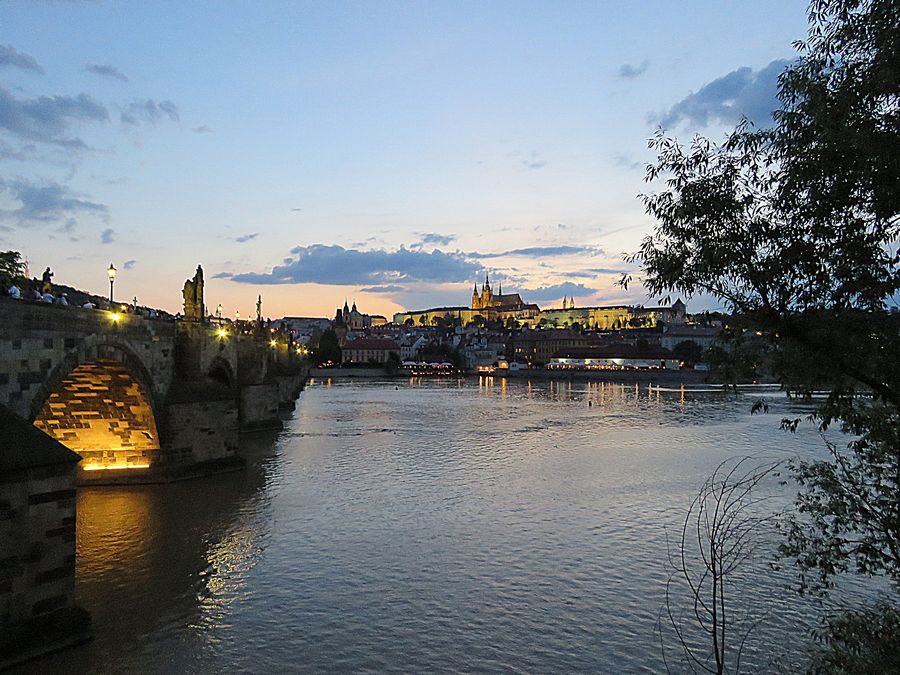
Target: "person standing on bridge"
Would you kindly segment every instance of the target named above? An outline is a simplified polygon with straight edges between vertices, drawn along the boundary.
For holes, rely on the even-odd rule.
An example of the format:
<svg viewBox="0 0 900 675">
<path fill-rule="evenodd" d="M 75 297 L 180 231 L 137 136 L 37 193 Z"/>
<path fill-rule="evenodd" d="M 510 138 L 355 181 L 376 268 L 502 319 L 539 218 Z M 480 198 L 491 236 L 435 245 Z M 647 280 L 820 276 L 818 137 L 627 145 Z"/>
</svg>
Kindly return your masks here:
<svg viewBox="0 0 900 675">
<path fill-rule="evenodd" d="M 49 265 L 45 270 L 42 276 L 42 284 L 41 293 L 43 294 L 52 293 L 52 281 L 53 273 Z"/>
</svg>

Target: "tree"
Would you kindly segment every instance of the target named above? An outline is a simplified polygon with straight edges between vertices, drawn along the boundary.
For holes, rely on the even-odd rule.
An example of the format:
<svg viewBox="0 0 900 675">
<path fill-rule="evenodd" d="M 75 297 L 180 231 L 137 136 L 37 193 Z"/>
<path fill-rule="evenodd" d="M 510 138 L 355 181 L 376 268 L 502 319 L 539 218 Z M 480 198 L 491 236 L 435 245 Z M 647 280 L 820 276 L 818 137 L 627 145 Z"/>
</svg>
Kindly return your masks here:
<svg viewBox="0 0 900 675">
<path fill-rule="evenodd" d="M 666 587 L 664 611 L 690 672 L 739 673 L 745 640 L 765 616 L 753 614 L 746 606 L 742 609 L 731 602 L 731 589 L 726 590 L 733 578 L 754 556 L 772 516 L 760 512 L 766 497 L 759 497 L 757 489 L 764 480 L 777 471 L 778 463 L 750 466 L 747 459 L 722 462 L 702 486 L 688 509 L 679 536 L 674 543 L 667 538 L 669 575 Z M 661 632 L 664 659 L 668 662 L 666 638 Z"/>
<path fill-rule="evenodd" d="M 866 574 L 886 574 L 900 585 L 900 315 L 888 311 L 888 304 L 900 288 L 900 257 L 897 244 L 900 219 L 900 4 L 893 0 L 814 0 L 811 5 L 809 41 L 800 44 L 800 59 L 780 78 L 779 95 L 782 104 L 773 129 L 757 130 L 744 122 L 719 145 L 697 136 L 687 148 L 658 132 L 650 144 L 658 153 L 658 162 L 648 169 L 648 182 L 663 181 L 662 191 L 644 196 L 645 208 L 657 223 L 632 259 L 643 266 L 645 287 L 653 295 L 708 293 L 725 303 L 735 315 L 732 328 L 736 352 L 755 349 L 792 394 L 808 397 L 816 387 L 832 391 L 812 416 L 823 429 L 835 424 L 856 438 L 843 448 L 830 444 L 831 461 L 797 462 L 792 467 L 800 489 L 796 502 L 801 516 L 791 524 L 783 551 L 797 560 L 802 588 L 826 589 L 835 574 L 848 568 Z M 793 430 L 800 420 L 784 420 L 783 427 Z"/>
<path fill-rule="evenodd" d="M 701 360 L 703 351 L 699 344 L 690 339 L 677 344 L 672 351 L 675 358 L 686 363 L 691 365 L 695 364 Z"/>
<path fill-rule="evenodd" d="M 389 352 L 384 366 L 385 372 L 389 375 L 395 375 L 399 370 L 401 363 L 399 356 L 396 352 Z"/>
<path fill-rule="evenodd" d="M 316 350 L 313 355 L 313 361 L 318 365 L 322 365 L 330 362 L 338 364 L 342 363 L 342 351 L 336 334 L 334 330 L 328 329 L 322 335 Z"/>
<path fill-rule="evenodd" d="M 25 262 L 22 261 L 19 251 L 11 251 L 0 252 L 0 284 L 4 292 L 7 287 L 14 283 L 24 279 L 26 267 Z"/>
<path fill-rule="evenodd" d="M 900 641 L 896 640 L 900 632 L 900 610 L 884 605 L 880 605 L 873 608 L 849 612 L 830 618 L 818 637 L 824 648 L 814 659 L 812 671 L 817 672 L 867 675 L 873 673 L 900 673 Z"/>
</svg>

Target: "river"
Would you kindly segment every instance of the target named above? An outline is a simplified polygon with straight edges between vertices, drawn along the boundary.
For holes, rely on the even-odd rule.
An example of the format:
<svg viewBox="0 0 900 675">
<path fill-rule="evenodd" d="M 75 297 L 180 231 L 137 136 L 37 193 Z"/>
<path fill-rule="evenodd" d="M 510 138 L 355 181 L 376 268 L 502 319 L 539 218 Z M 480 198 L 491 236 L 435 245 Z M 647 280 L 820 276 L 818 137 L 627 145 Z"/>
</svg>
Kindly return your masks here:
<svg viewBox="0 0 900 675">
<path fill-rule="evenodd" d="M 803 413 L 773 393 L 768 415 L 750 415 L 754 394 L 678 391 L 604 383 L 512 382 L 494 378 L 457 381 L 313 382 L 302 394 L 283 432 L 243 437 L 247 470 L 203 480 L 145 487 L 81 489 L 78 496 L 77 599 L 94 616 L 95 641 L 28 665 L 22 672 L 120 672 L 169 673 L 325 671 L 412 672 L 659 672 L 664 666 L 657 627 L 666 584 L 666 532 L 676 531 L 699 485 L 723 459 L 757 452 L 775 458 L 823 456 L 823 439 L 807 424 L 793 434 L 777 430 L 781 415 Z M 749 641 L 745 663 L 750 671 L 792 669 L 801 662 L 820 609 L 785 590 L 791 574 L 770 572 L 763 554 L 736 582 L 735 597 L 769 598 L 768 617 Z M 775 489 L 774 509 L 789 501 L 791 487 Z M 866 593 L 850 586 L 850 597 Z"/>
</svg>

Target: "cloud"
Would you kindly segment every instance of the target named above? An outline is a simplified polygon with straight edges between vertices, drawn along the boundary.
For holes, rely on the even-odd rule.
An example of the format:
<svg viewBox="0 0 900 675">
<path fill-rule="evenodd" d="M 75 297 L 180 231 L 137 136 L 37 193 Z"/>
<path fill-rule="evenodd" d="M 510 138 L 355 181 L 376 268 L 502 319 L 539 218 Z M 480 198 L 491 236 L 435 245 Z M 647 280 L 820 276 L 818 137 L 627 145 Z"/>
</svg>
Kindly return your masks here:
<svg viewBox="0 0 900 675">
<path fill-rule="evenodd" d="M 130 270 L 134 268 L 137 263 L 137 260 L 132 259 L 124 262 L 123 267 L 126 270 Z"/>
<path fill-rule="evenodd" d="M 706 84 L 696 92 L 692 93 L 672 106 L 659 121 L 662 126 L 671 128 L 679 124 L 703 127 L 714 123 L 735 124 L 744 116 L 759 126 L 768 126 L 772 121 L 772 112 L 780 107 L 777 97 L 777 79 L 789 64 L 788 60 L 781 59 L 773 61 L 757 72 L 749 67 L 738 68 Z"/>
<path fill-rule="evenodd" d="M 530 289 L 523 289 L 522 295 L 530 301 L 536 302 L 557 300 L 565 296 L 583 297 L 592 295 L 596 293 L 596 289 L 589 288 L 580 283 L 564 282 L 564 283 Z"/>
<path fill-rule="evenodd" d="M 240 243 L 244 243 L 252 240 L 258 237 L 260 233 L 251 233 L 236 237 L 234 241 Z"/>
<path fill-rule="evenodd" d="M 648 60 L 644 59 L 640 64 L 636 66 L 629 63 L 626 63 L 620 66 L 617 72 L 618 77 L 624 79 L 634 79 L 640 76 L 646 72 L 650 64 Z"/>
<path fill-rule="evenodd" d="M 102 244 L 110 244 L 114 242 L 116 234 L 115 230 L 111 228 L 107 228 L 102 231 L 100 236 L 100 240 Z"/>
<path fill-rule="evenodd" d="M 37 149 L 35 145 L 30 143 L 17 147 L 8 144 L 0 141 L 0 160 L 28 161 L 37 158 Z"/>
<path fill-rule="evenodd" d="M 587 271 L 597 274 L 612 274 L 616 275 L 630 273 L 636 271 L 633 269 L 609 268 L 591 268 Z"/>
<path fill-rule="evenodd" d="M 40 65 L 33 57 L 28 54 L 18 51 L 10 45 L 0 45 L 0 66 L 7 66 L 14 67 L 40 74 L 44 74 L 44 70 Z"/>
<path fill-rule="evenodd" d="M 87 63 L 84 69 L 88 72 L 104 77 L 117 80 L 123 82 L 128 82 L 128 77 L 118 69 L 113 66 L 107 65 Z"/>
<path fill-rule="evenodd" d="M 85 144 L 79 139 L 65 136 L 71 123 L 76 120 L 105 121 L 110 119 L 106 108 L 84 93 L 74 97 L 68 96 L 43 96 L 33 99 L 17 99 L 7 90 L 0 86 L 0 128 L 22 138 L 69 147 L 86 148 Z"/>
<path fill-rule="evenodd" d="M 203 134 L 212 133 L 212 129 L 206 124 L 191 128 L 192 132 L 199 134 Z"/>
<path fill-rule="evenodd" d="M 375 293 L 397 293 L 407 291 L 404 287 L 396 285 L 385 285 L 383 286 L 375 286 L 360 288 L 358 292 Z"/>
<path fill-rule="evenodd" d="M 514 249 L 502 252 L 488 253 L 471 252 L 467 254 L 469 257 L 477 259 L 492 258 L 511 256 L 520 256 L 537 258 L 569 255 L 586 254 L 602 254 L 601 250 L 595 247 L 587 246 L 580 246 L 563 245 L 559 246 L 540 246 Z"/>
<path fill-rule="evenodd" d="M 532 152 L 531 157 L 521 160 L 521 164 L 528 170 L 537 170 L 546 166 L 548 162 L 544 159 L 539 157 L 536 152 Z"/>
<path fill-rule="evenodd" d="M 457 237 L 454 235 L 443 235 L 436 233 L 422 233 L 421 236 L 420 243 L 424 245 L 432 245 L 449 246 Z"/>
<path fill-rule="evenodd" d="M 181 119 L 178 107 L 171 100 L 157 101 L 150 99 L 131 102 L 121 113 L 120 118 L 123 123 L 137 126 L 142 123 L 155 124 L 166 118 L 177 123 Z"/>
<path fill-rule="evenodd" d="M 106 205 L 81 198 L 70 191 L 68 187 L 54 183 L 36 184 L 24 179 L 6 181 L 0 180 L 0 191 L 21 204 L 18 209 L 6 211 L 0 211 L 0 215 L 12 218 L 21 226 L 64 221 L 68 231 L 75 227 L 76 216 L 84 214 L 97 217 L 104 221 L 108 220 L 109 211 Z"/>
<path fill-rule="evenodd" d="M 613 158 L 616 166 L 634 170 L 643 170 L 645 167 L 645 163 L 639 161 L 633 160 L 629 157 L 620 153 Z"/>
<path fill-rule="evenodd" d="M 621 268 L 610 268 L 602 267 L 600 268 L 590 268 L 583 270 L 560 273 L 560 276 L 568 278 L 595 278 L 599 276 L 604 276 L 613 275 L 617 276 L 634 272 L 635 271 Z"/>
<path fill-rule="evenodd" d="M 461 253 L 448 253 L 438 250 L 428 252 L 401 247 L 395 250 L 374 249 L 370 250 L 346 249 L 337 245 L 314 244 L 309 246 L 298 246 L 291 250 L 292 260 L 276 267 L 269 273 L 250 273 L 216 276 L 220 278 L 229 278 L 239 283 L 258 284 L 277 284 L 314 283 L 344 285 L 380 285 L 406 281 L 443 283 L 468 281 L 480 275 L 483 269 L 481 265 L 469 260 Z"/>
</svg>

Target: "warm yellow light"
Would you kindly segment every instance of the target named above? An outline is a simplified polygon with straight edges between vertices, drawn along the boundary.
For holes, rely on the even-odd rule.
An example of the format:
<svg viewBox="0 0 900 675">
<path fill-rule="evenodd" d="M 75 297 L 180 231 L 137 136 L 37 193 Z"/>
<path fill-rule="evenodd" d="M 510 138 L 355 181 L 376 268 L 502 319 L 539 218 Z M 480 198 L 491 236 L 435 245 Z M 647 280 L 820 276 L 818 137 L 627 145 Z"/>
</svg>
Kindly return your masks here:
<svg viewBox="0 0 900 675">
<path fill-rule="evenodd" d="M 271 347 L 275 347 L 277 345 L 277 341 L 275 340 L 271 340 L 269 344 L 270 344 Z"/>
<path fill-rule="evenodd" d="M 108 269 L 107 270 L 108 277 L 111 281 L 115 279 L 117 272 L 117 270 L 112 263 L 111 263 Z"/>
<path fill-rule="evenodd" d="M 216 334 L 219 338 L 223 338 L 227 337 L 228 333 L 226 329 L 224 328 L 221 328 L 217 329 Z"/>
<path fill-rule="evenodd" d="M 122 465 L 89 465 L 81 467 L 84 471 L 105 470 L 139 469 L 145 469 L 151 466 L 148 464 L 124 464 Z"/>
<path fill-rule="evenodd" d="M 110 314 L 110 318 L 113 323 L 116 323 L 120 321 L 122 317 L 122 315 L 117 312 L 114 312 Z"/>
</svg>

